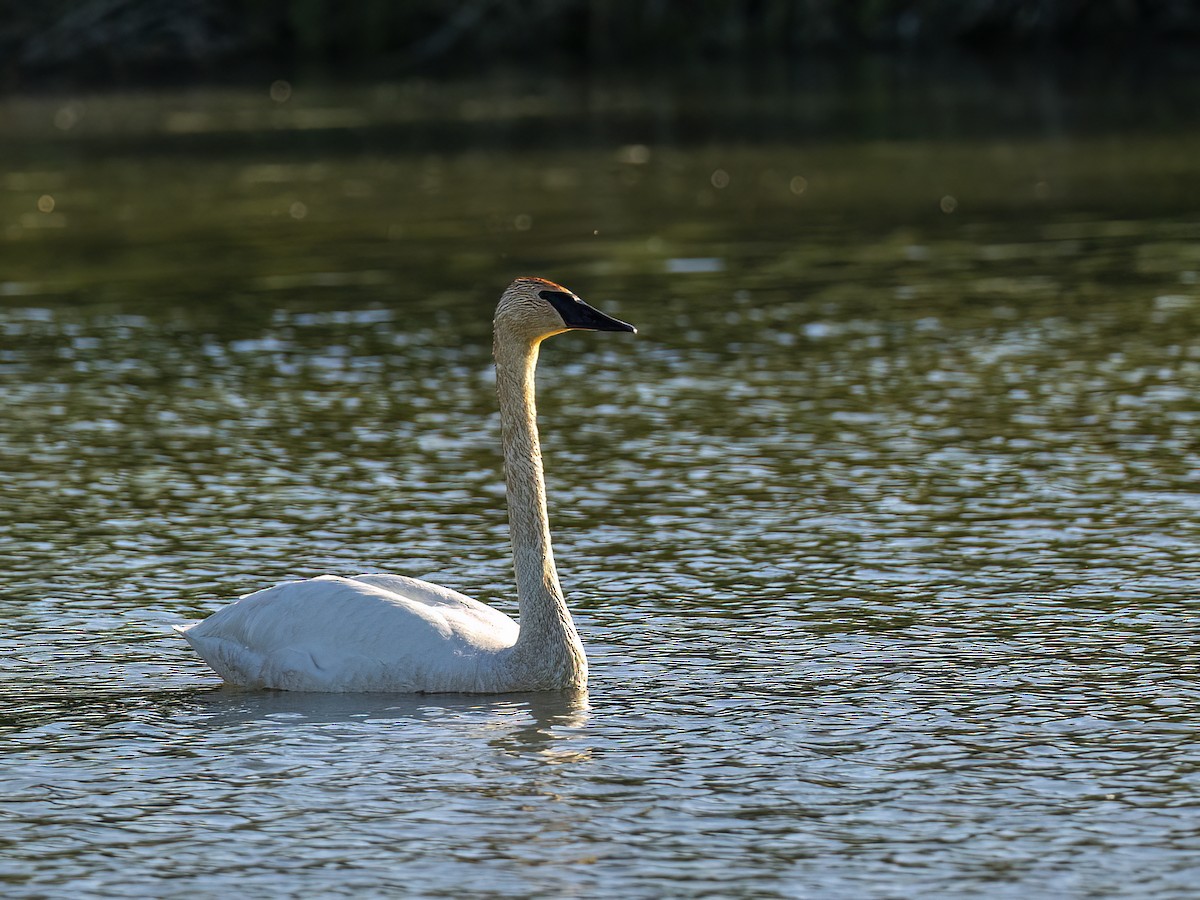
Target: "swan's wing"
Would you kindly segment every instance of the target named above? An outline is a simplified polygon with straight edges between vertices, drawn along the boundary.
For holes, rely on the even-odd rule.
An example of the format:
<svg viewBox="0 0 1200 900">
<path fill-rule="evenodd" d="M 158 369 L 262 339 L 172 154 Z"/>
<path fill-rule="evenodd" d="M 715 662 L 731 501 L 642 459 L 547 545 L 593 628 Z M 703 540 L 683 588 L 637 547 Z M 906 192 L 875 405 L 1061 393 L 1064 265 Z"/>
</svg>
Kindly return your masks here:
<svg viewBox="0 0 1200 900">
<path fill-rule="evenodd" d="M 429 582 L 409 577 L 391 574 L 365 574 L 354 576 L 350 580 L 374 586 L 442 610 L 448 614 L 455 610 L 468 619 L 477 619 L 480 623 L 499 628 L 509 627 L 514 623 L 508 616 L 488 605 L 451 589 Z"/>
<path fill-rule="evenodd" d="M 516 642 L 517 624 L 501 613 L 445 588 L 397 576 L 366 576 L 354 579 L 324 576 L 304 581 L 286 583 L 245 596 L 197 624 L 180 629 L 199 654 L 227 681 L 246 686 L 329 691 L 407 691 L 472 690 L 497 653 Z M 373 580 L 394 578 L 387 587 Z"/>
</svg>

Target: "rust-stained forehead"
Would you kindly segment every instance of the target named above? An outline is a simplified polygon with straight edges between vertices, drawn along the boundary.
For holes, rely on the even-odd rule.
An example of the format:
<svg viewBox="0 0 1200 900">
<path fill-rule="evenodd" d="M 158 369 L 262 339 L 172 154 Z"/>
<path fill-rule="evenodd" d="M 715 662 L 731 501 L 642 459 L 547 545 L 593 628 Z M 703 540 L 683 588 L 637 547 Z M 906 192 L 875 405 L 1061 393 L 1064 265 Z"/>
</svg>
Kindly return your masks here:
<svg viewBox="0 0 1200 900">
<path fill-rule="evenodd" d="M 515 279 L 513 285 L 527 284 L 531 287 L 536 287 L 542 289 L 550 289 L 564 292 L 568 294 L 572 292 L 560 285 L 546 279 L 534 276 L 523 276 Z"/>
</svg>

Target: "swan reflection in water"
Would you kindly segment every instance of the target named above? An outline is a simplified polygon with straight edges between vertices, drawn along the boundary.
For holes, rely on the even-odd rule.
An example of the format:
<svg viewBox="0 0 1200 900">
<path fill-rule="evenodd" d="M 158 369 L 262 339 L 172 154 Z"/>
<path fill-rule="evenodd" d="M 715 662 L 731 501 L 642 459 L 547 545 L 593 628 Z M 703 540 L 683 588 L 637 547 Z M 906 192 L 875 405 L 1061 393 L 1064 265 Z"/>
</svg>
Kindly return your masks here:
<svg viewBox="0 0 1200 900">
<path fill-rule="evenodd" d="M 291 738 L 290 732 L 308 727 L 346 725 L 353 728 L 339 731 L 342 741 L 351 740 L 359 725 L 363 739 L 380 741 L 387 727 L 396 725 L 395 741 L 421 743 L 430 727 L 442 736 L 463 729 L 471 733 L 463 738 L 472 743 L 485 735 L 489 746 L 516 755 L 538 754 L 539 758 L 563 762 L 588 758 L 590 753 L 558 749 L 564 735 L 587 726 L 590 710 L 587 691 L 572 690 L 491 695 L 445 693 L 433 694 L 331 693 L 247 690 L 226 686 L 173 696 L 169 702 L 183 718 L 192 719 L 206 732 L 234 729 L 244 735 L 248 726 L 257 734 L 251 741 L 259 745 Z"/>
</svg>

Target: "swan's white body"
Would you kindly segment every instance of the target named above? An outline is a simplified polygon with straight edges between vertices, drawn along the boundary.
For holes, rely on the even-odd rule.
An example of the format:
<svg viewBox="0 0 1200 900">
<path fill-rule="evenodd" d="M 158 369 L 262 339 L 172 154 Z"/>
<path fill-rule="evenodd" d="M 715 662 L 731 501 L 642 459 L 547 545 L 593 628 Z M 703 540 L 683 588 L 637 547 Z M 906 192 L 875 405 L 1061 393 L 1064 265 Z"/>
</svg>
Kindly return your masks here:
<svg viewBox="0 0 1200 900">
<path fill-rule="evenodd" d="M 495 350 L 509 512 L 521 625 L 499 611 L 459 593 L 428 582 L 397 575 L 326 576 L 282 584 L 247 595 L 196 624 L 176 628 L 224 680 L 242 686 L 308 691 L 475 692 L 483 693 L 583 688 L 587 679 L 586 657 L 558 581 L 551 548 L 534 399 L 534 372 L 541 339 L 572 328 L 633 331 L 632 327 L 593 310 L 564 288 L 541 279 L 517 279 L 501 297 L 495 320 Z"/>
<path fill-rule="evenodd" d="M 351 578 L 328 576 L 281 584 L 248 595 L 183 631 L 189 642 L 221 677 L 234 684 L 303 691 L 482 692 L 519 689 L 500 685 L 507 681 L 503 661 L 518 639 L 519 627 L 509 616 L 463 595 L 431 583 L 395 575 L 364 575 Z"/>
</svg>

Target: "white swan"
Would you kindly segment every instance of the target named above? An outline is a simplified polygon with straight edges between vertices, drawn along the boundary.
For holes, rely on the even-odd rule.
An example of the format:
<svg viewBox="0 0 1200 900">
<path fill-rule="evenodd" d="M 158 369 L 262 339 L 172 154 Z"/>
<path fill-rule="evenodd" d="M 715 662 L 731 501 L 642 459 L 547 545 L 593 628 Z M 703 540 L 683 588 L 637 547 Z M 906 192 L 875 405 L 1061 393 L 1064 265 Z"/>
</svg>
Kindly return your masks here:
<svg viewBox="0 0 1200 900">
<path fill-rule="evenodd" d="M 564 598 L 552 555 L 534 398 L 536 361 L 542 339 L 572 329 L 633 332 L 637 329 L 589 306 L 563 287 L 540 278 L 518 278 L 503 292 L 494 319 L 494 346 L 509 515 L 520 623 L 487 605 L 436 584 L 397 575 L 324 576 L 279 585 L 244 596 L 196 624 L 175 627 L 224 680 L 241 686 L 308 691 L 472 692 L 487 693 L 584 688 L 588 676 L 584 650 Z"/>
</svg>

